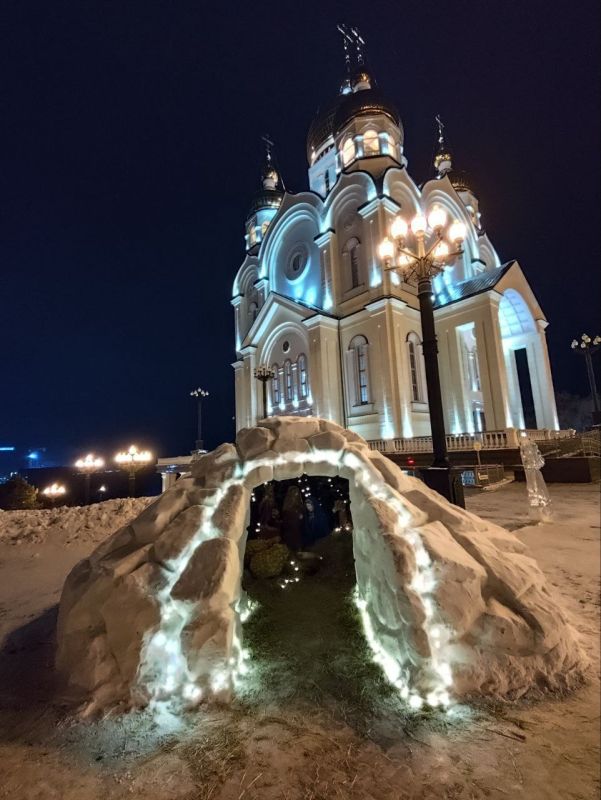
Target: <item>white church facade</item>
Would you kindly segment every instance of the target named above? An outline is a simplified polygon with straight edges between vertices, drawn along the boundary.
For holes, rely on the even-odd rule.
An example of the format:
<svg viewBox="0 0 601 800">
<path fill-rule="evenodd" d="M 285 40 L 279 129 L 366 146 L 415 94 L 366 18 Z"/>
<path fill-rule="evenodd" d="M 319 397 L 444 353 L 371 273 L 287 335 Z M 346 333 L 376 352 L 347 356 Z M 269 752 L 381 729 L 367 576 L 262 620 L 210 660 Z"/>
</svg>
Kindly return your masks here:
<svg viewBox="0 0 601 800">
<path fill-rule="evenodd" d="M 314 415 L 329 418 L 372 441 L 429 436 L 430 428 L 421 341 L 420 317 L 416 286 L 384 268 L 377 250 L 398 212 L 409 218 L 420 212 L 427 215 L 434 205 L 444 208 L 450 218 L 464 223 L 467 231 L 461 258 L 434 279 L 435 318 L 446 429 L 450 435 L 476 432 L 558 428 L 553 386 L 545 333 L 548 322 L 517 260 L 502 263 L 482 224 L 478 201 L 465 175 L 457 172 L 439 126 L 439 146 L 432 178 L 420 185 L 408 173 L 402 124 L 395 106 L 380 92 L 359 56 L 334 101 L 318 113 L 309 130 L 307 146 L 309 189 L 295 194 L 284 191 L 269 152 L 259 188 L 246 219 L 246 255 L 234 281 L 236 428 L 252 426 L 263 416 L 262 386 L 253 373 L 260 365 L 272 368 L 275 376 L 268 384 L 268 414 Z"/>
</svg>

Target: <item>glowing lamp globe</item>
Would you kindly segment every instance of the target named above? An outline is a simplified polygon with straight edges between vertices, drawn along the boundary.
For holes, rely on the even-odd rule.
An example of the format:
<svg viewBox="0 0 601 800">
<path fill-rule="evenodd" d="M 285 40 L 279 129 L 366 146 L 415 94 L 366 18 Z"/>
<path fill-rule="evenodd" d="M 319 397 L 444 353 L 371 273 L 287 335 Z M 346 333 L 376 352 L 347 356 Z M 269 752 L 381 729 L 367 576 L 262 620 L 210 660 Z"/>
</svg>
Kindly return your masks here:
<svg viewBox="0 0 601 800">
<path fill-rule="evenodd" d="M 408 230 L 408 226 L 406 221 L 399 215 L 397 215 L 394 220 L 391 226 L 391 234 L 394 239 L 403 239 L 406 237 Z"/>
<path fill-rule="evenodd" d="M 440 242 L 435 248 L 433 253 L 434 257 L 438 260 L 444 260 L 449 254 L 449 249 L 448 245 L 444 242 Z"/>
<path fill-rule="evenodd" d="M 466 233 L 466 228 L 465 224 L 459 221 L 456 221 L 450 226 L 448 234 L 450 240 L 456 243 L 461 242 L 465 239 Z"/>
<path fill-rule="evenodd" d="M 75 468 L 85 471 L 93 471 L 98 470 L 104 466 L 104 459 L 94 456 L 94 454 L 89 454 L 82 458 L 78 459 L 75 463 Z"/>
<path fill-rule="evenodd" d="M 389 238 L 385 238 L 379 246 L 379 254 L 382 260 L 386 261 L 392 259 L 394 252 L 394 247 L 393 243 Z"/>
<path fill-rule="evenodd" d="M 418 213 L 411 222 L 411 229 L 415 236 L 419 236 L 423 235 L 427 228 L 427 221 L 424 215 Z"/>
<path fill-rule="evenodd" d="M 434 206 L 428 216 L 428 225 L 432 230 L 437 231 L 445 226 L 447 221 L 447 215 L 445 210 L 439 206 Z"/>
</svg>

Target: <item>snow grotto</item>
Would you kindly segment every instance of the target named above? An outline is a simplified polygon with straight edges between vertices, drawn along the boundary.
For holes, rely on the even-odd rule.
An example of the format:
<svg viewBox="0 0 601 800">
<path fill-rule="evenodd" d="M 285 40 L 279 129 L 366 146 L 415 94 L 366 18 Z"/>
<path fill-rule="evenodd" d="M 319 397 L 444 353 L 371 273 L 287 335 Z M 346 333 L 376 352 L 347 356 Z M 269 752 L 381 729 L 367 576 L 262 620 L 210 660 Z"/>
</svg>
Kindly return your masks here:
<svg viewBox="0 0 601 800">
<path fill-rule="evenodd" d="M 567 690 L 581 683 L 587 664 L 578 639 L 537 564 L 514 534 L 451 504 L 368 445 L 357 435 L 324 418 L 279 416 L 264 419 L 255 427 L 240 430 L 235 441 L 192 460 L 191 470 L 154 501 L 133 522 L 117 531 L 71 571 L 65 582 L 59 606 L 56 666 L 71 695 L 88 715 L 164 702 L 176 710 L 193 707 L 206 700 L 230 701 L 248 669 L 248 653 L 243 644 L 244 623 L 253 608 L 242 583 L 252 492 L 270 481 L 290 481 L 305 476 L 347 480 L 352 513 L 352 546 L 356 583 L 354 596 L 371 654 L 410 709 L 449 706 L 479 696 L 516 699 L 533 689 Z"/>
</svg>

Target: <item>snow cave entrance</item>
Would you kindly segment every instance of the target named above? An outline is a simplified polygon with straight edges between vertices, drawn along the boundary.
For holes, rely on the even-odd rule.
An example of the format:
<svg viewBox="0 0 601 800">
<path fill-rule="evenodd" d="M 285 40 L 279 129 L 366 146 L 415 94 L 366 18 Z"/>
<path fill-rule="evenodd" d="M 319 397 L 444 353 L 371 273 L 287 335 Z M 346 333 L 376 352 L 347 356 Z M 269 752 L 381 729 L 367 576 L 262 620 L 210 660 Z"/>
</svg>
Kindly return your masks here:
<svg viewBox="0 0 601 800">
<path fill-rule="evenodd" d="M 355 602 L 356 578 L 353 544 L 353 523 L 348 480 L 339 476 L 309 476 L 304 474 L 297 478 L 271 481 L 255 487 L 251 494 L 242 580 L 242 589 L 256 609 L 243 627 L 243 640 L 259 677 L 260 697 L 281 703 L 297 698 L 301 701 L 341 705 L 348 711 L 364 708 L 367 697 L 373 704 L 394 691 L 373 659 Z"/>
</svg>

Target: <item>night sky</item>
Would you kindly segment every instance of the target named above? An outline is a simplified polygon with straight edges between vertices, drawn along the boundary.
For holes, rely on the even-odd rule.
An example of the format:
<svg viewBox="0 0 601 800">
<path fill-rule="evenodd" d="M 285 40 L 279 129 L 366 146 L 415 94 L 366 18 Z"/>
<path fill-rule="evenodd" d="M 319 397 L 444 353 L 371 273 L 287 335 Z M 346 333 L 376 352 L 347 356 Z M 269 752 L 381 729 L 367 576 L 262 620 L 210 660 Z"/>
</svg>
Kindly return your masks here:
<svg viewBox="0 0 601 800">
<path fill-rule="evenodd" d="M 243 257 L 243 224 L 249 201 L 258 185 L 263 132 L 272 136 L 288 190 L 306 189 L 305 134 L 318 105 L 335 95 L 344 73 L 342 48 L 335 26 L 340 20 L 359 27 L 367 41 L 369 61 L 380 87 L 396 102 L 403 120 L 410 174 L 419 182 L 430 174 L 437 112 L 445 121 L 457 168 L 471 172 L 487 230 L 503 261 L 518 258 L 551 324 L 547 331 L 556 388 L 586 393 L 585 365 L 569 350 L 572 337 L 600 331 L 598 32 L 598 0 L 562 4 L 530 0 L 495 2 L 421 2 L 228 3 L 70 0 L 4 0 L 0 13 L 3 98 L 0 102 L 0 280 L 3 388 L 0 397 L 0 444 L 48 448 L 48 456 L 59 460 L 92 448 L 107 454 L 134 441 L 166 456 L 189 452 L 195 440 L 195 406 L 187 393 L 198 384 L 212 392 L 206 407 L 205 441 L 211 447 L 233 436 L 233 311 L 229 302 L 234 277 Z"/>
</svg>

